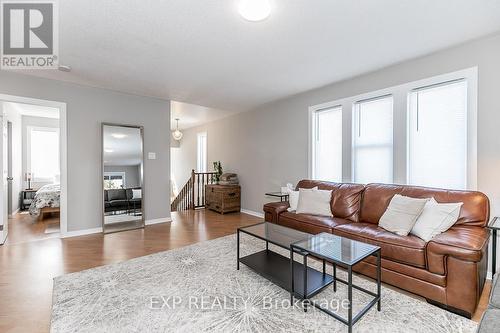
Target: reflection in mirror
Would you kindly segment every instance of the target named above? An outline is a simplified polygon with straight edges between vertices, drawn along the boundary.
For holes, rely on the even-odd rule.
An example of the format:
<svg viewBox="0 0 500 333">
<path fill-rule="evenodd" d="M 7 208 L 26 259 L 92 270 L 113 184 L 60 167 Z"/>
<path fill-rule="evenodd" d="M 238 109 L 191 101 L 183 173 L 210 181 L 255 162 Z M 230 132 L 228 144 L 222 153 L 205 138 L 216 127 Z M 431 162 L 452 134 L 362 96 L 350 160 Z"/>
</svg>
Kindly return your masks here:
<svg viewBox="0 0 500 333">
<path fill-rule="evenodd" d="M 144 205 L 143 188 L 143 128 L 139 126 L 131 126 L 107 124 L 102 124 L 102 173 L 103 195 L 103 231 L 107 233 L 144 227 L 144 218 L 143 209 Z"/>
</svg>

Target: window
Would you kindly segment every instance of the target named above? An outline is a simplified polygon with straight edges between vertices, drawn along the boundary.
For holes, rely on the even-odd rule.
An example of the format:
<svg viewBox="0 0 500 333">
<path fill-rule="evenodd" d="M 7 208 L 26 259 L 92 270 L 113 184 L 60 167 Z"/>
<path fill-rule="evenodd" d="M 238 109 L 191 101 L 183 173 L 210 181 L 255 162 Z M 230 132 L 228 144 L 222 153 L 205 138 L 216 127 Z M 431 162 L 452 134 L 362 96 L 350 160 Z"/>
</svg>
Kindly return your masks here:
<svg viewBox="0 0 500 333">
<path fill-rule="evenodd" d="M 314 124 L 313 131 L 313 148 L 312 152 L 313 156 L 312 177 L 314 179 L 338 182 L 342 181 L 342 106 L 336 106 L 329 108 L 316 110 L 313 114 L 313 120 Z"/>
<path fill-rule="evenodd" d="M 197 171 L 200 172 L 207 172 L 207 136 L 206 132 L 202 132 L 204 133 L 198 133 L 197 138 Z"/>
<path fill-rule="evenodd" d="M 118 189 L 125 188 L 126 184 L 125 179 L 125 172 L 105 172 L 104 175 L 104 189 Z"/>
<path fill-rule="evenodd" d="M 59 164 L 59 131 L 57 128 L 27 127 L 27 169 L 34 175 L 34 181 L 38 181 L 49 182 L 56 181 L 60 173 Z"/>
<path fill-rule="evenodd" d="M 477 69 L 475 67 L 361 94 L 310 107 L 309 177 L 314 179 L 336 181 L 341 179 L 359 183 L 369 183 L 373 182 L 407 184 L 452 189 L 466 189 L 475 190 L 477 185 Z"/>
<path fill-rule="evenodd" d="M 409 101 L 408 144 L 408 183 L 436 187 L 459 189 L 465 189 L 467 184 L 467 83 L 464 79 L 451 82 L 416 89 L 410 93 Z"/>
<path fill-rule="evenodd" d="M 354 105 L 354 116 L 353 120 L 354 126 L 352 159 L 353 157 L 353 181 L 359 183 L 367 183 L 374 182 L 391 183 L 393 180 L 393 96 L 385 96 L 357 102 Z"/>
</svg>

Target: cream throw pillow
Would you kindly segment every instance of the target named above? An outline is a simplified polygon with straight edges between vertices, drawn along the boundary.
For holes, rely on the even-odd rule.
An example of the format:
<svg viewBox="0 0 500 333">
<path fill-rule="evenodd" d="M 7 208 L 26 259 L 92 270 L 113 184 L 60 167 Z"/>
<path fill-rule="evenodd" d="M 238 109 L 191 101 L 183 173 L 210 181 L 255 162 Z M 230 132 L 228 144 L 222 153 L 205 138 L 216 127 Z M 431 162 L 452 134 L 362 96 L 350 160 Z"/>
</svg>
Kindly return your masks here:
<svg viewBox="0 0 500 333">
<path fill-rule="evenodd" d="M 299 198 L 296 213 L 310 214 L 314 215 L 327 216 L 333 216 L 330 205 L 332 193 L 332 191 L 324 190 L 318 190 L 317 188 L 309 189 L 304 189 L 300 188 L 299 191 Z"/>
<path fill-rule="evenodd" d="M 409 234 L 429 199 L 420 199 L 408 197 L 397 194 L 392 199 L 389 205 L 379 221 L 379 226 L 386 230 L 397 234 L 401 236 L 406 236 Z"/>
<path fill-rule="evenodd" d="M 296 211 L 297 209 L 298 202 L 299 198 L 299 191 L 289 190 L 287 192 L 289 195 L 289 203 L 290 207 L 286 210 L 289 212 Z M 311 188 L 317 190 L 317 187 Z"/>
<path fill-rule="evenodd" d="M 417 220 L 411 231 L 412 234 L 428 242 L 437 235 L 438 235 L 446 231 L 454 225 L 458 219 L 463 203 L 439 203 L 432 197 L 426 204 L 421 214 Z"/>
<path fill-rule="evenodd" d="M 299 198 L 299 191 L 288 191 L 289 197 L 289 203 L 290 207 L 287 210 L 290 212 L 295 211 L 297 208 L 297 206 Z"/>
</svg>

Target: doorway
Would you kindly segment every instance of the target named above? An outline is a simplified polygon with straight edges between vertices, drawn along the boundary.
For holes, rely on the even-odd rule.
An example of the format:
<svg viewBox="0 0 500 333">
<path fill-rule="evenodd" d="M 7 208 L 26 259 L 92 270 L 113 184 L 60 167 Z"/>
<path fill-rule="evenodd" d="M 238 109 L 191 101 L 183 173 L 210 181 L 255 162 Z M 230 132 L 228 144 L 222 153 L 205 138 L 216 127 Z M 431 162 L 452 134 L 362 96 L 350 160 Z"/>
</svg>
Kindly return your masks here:
<svg viewBox="0 0 500 333">
<path fill-rule="evenodd" d="M 13 167 L 12 154 L 13 154 L 12 149 L 13 149 L 12 144 L 13 137 L 12 136 L 12 122 L 7 120 L 7 136 L 8 140 L 7 144 L 8 154 L 7 152 L 8 158 L 7 180 L 8 202 L 7 210 L 8 214 L 8 218 L 13 216 L 13 185 L 12 183 L 14 179 L 12 171 Z"/>
<path fill-rule="evenodd" d="M 1 239 L 6 239 L 7 244 L 64 236 L 67 232 L 67 200 L 66 151 L 67 147 L 66 110 L 65 103 L 0 94 L 1 116 L 4 131 L 2 147 L 3 174 L 1 196 L 5 202 L 2 211 L 2 222 Z"/>
</svg>

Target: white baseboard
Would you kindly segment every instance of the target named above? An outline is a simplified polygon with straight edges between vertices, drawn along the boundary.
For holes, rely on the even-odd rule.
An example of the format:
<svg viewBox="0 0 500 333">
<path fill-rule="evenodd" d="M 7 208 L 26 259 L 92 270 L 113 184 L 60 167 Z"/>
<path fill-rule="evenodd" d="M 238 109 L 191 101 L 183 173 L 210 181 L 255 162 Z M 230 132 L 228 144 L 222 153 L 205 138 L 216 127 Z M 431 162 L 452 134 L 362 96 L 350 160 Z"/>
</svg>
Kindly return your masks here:
<svg viewBox="0 0 500 333">
<path fill-rule="evenodd" d="M 264 218 L 264 213 L 257 212 L 245 209 L 241 209 L 241 213 L 243 213 L 257 217 L 262 218 Z"/>
<path fill-rule="evenodd" d="M 87 229 L 74 231 L 69 231 L 61 235 L 61 238 L 66 238 L 80 236 L 87 235 L 91 234 L 102 233 L 103 230 L 102 227 L 98 227 L 98 228 Z"/>
<path fill-rule="evenodd" d="M 152 225 L 162 223 L 172 222 L 172 219 L 170 217 L 166 217 L 164 218 L 160 218 L 148 220 L 145 221 L 145 225 Z"/>
<path fill-rule="evenodd" d="M 19 208 L 17 209 L 13 212 L 8 217 L 12 218 L 13 216 L 19 213 L 20 209 Z"/>
</svg>

